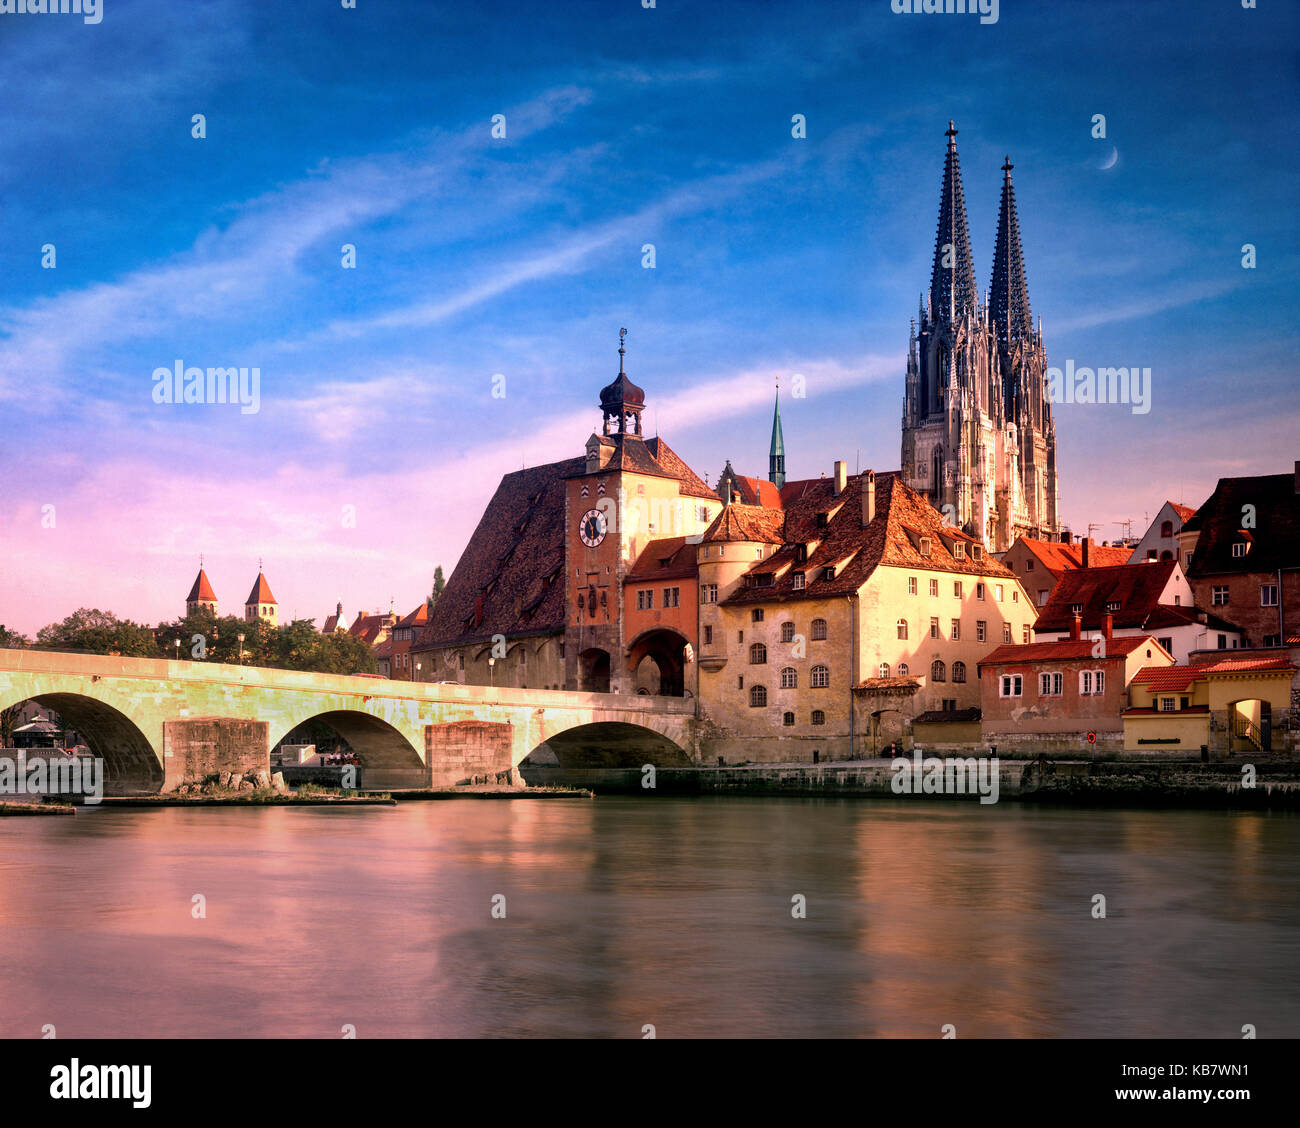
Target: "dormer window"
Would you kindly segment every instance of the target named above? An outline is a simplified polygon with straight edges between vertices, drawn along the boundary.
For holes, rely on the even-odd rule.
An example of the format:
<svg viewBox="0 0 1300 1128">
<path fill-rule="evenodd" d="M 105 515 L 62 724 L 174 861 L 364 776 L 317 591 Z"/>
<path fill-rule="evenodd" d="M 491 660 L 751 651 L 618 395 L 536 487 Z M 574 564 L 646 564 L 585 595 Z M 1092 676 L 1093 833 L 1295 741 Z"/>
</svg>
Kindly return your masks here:
<svg viewBox="0 0 1300 1128">
<path fill-rule="evenodd" d="M 971 547 L 971 558 L 975 561 L 980 561 L 983 556 L 983 546 L 979 544 L 973 544 Z M 1032 563 L 1031 561 L 1030 567 L 1032 567 Z"/>
<path fill-rule="evenodd" d="M 805 582 L 805 575 L 803 571 L 792 573 L 793 590 L 798 591 L 804 590 Z"/>
<path fill-rule="evenodd" d="M 1106 608 L 1108 612 L 1118 612 L 1121 608 L 1121 603 L 1118 601 L 1111 601 L 1107 603 Z"/>
<path fill-rule="evenodd" d="M 1071 603 L 1070 608 L 1071 612 L 1077 614 L 1081 614 L 1083 610 L 1083 606 L 1082 603 Z"/>
<path fill-rule="evenodd" d="M 931 537 L 919 537 L 919 552 L 921 556 L 927 557 L 931 556 Z"/>
<path fill-rule="evenodd" d="M 958 541 L 953 543 L 953 555 L 956 560 L 965 560 L 965 546 L 963 542 Z"/>
<path fill-rule="evenodd" d="M 1234 557 L 1242 557 L 1246 556 L 1250 547 L 1249 542 L 1239 541 L 1232 544 L 1232 553 Z"/>
<path fill-rule="evenodd" d="M 821 572 L 821 580 L 828 581 L 835 579 L 835 568 L 832 566 L 825 566 Z"/>
<path fill-rule="evenodd" d="M 806 544 L 800 543 L 795 547 L 795 561 L 801 563 L 807 561 L 808 549 Z"/>
<path fill-rule="evenodd" d="M 825 513 L 816 513 L 816 525 L 820 528 L 825 528 L 828 524 L 828 515 Z"/>
</svg>

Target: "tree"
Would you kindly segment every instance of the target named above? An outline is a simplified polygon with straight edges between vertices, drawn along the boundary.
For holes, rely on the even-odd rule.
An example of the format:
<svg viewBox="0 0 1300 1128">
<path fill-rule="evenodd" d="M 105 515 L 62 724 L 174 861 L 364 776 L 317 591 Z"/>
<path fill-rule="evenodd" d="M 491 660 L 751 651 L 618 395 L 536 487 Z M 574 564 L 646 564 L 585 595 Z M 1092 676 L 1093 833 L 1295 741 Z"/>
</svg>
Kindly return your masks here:
<svg viewBox="0 0 1300 1128">
<path fill-rule="evenodd" d="M 27 637 L 0 624 L 0 649 L 22 649 L 30 646 L 30 641 Z"/>
<path fill-rule="evenodd" d="M 112 612 L 81 608 L 60 622 L 46 625 L 38 632 L 35 644 L 36 649 L 74 650 L 99 654 L 116 654 L 135 657 L 155 657 L 158 653 L 152 630 L 129 620 L 118 619 Z"/>
<path fill-rule="evenodd" d="M 445 587 L 445 582 L 443 570 L 441 565 L 437 565 L 434 572 L 433 587 L 431 593 L 426 602 L 427 609 L 431 612 Z"/>
</svg>

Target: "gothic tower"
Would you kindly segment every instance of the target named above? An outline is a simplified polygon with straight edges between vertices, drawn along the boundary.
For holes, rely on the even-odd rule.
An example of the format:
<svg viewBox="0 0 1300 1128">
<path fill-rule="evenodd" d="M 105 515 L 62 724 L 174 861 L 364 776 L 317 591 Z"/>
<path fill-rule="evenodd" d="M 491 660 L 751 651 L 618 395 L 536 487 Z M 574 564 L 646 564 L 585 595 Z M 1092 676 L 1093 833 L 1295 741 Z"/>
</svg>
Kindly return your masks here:
<svg viewBox="0 0 1300 1128">
<path fill-rule="evenodd" d="M 941 203 L 929 295 L 922 302 L 910 336 L 902 430 L 902 474 L 909 485 L 926 495 L 951 523 L 984 540 L 991 552 L 1005 551 L 1019 534 L 1050 538 L 1057 532 L 1055 440 L 1045 382 L 1046 360 L 1041 339 L 1031 323 L 1009 160 L 1004 168 L 1003 196 L 994 268 L 992 301 L 979 302 L 953 124 L 949 121 Z"/>
<path fill-rule="evenodd" d="M 778 490 L 784 486 L 786 478 L 784 460 L 783 434 L 779 406 L 779 386 L 778 384 L 775 406 L 769 457 L 769 480 L 777 486 Z"/>
</svg>

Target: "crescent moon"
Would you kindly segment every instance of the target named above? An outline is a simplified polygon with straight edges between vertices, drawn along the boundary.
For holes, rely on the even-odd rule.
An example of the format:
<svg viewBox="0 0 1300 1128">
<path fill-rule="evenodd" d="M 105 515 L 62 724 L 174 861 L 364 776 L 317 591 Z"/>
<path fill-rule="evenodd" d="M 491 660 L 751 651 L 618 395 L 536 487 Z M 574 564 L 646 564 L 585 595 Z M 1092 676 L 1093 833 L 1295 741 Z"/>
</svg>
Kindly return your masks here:
<svg viewBox="0 0 1300 1128">
<path fill-rule="evenodd" d="M 1105 162 L 1100 165 L 1101 169 L 1106 170 L 1112 168 L 1117 163 L 1118 157 L 1118 149 L 1112 144 L 1112 152 Z"/>
</svg>

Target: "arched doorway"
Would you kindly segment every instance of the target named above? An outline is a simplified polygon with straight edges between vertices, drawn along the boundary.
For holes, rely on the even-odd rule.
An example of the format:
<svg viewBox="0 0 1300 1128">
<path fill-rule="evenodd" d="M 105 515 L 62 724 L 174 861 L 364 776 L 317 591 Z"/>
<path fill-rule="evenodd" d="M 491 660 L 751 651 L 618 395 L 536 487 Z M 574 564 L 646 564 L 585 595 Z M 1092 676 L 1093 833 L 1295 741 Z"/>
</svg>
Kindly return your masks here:
<svg viewBox="0 0 1300 1128">
<path fill-rule="evenodd" d="M 644 689 L 655 695 L 681 697 L 685 695 L 686 651 L 688 640 L 679 632 L 670 628 L 653 628 L 636 637 L 628 648 L 627 665 L 638 691 Z"/>
<path fill-rule="evenodd" d="M 580 670 L 580 680 L 579 689 L 586 692 L 609 693 L 610 689 L 611 660 L 609 652 L 599 648 L 589 648 L 579 654 Z"/>
<path fill-rule="evenodd" d="M 1268 753 L 1272 751 L 1272 731 L 1271 702 L 1259 699 L 1247 699 L 1231 703 L 1229 707 L 1229 755 L 1248 754 L 1257 752 Z"/>
</svg>

